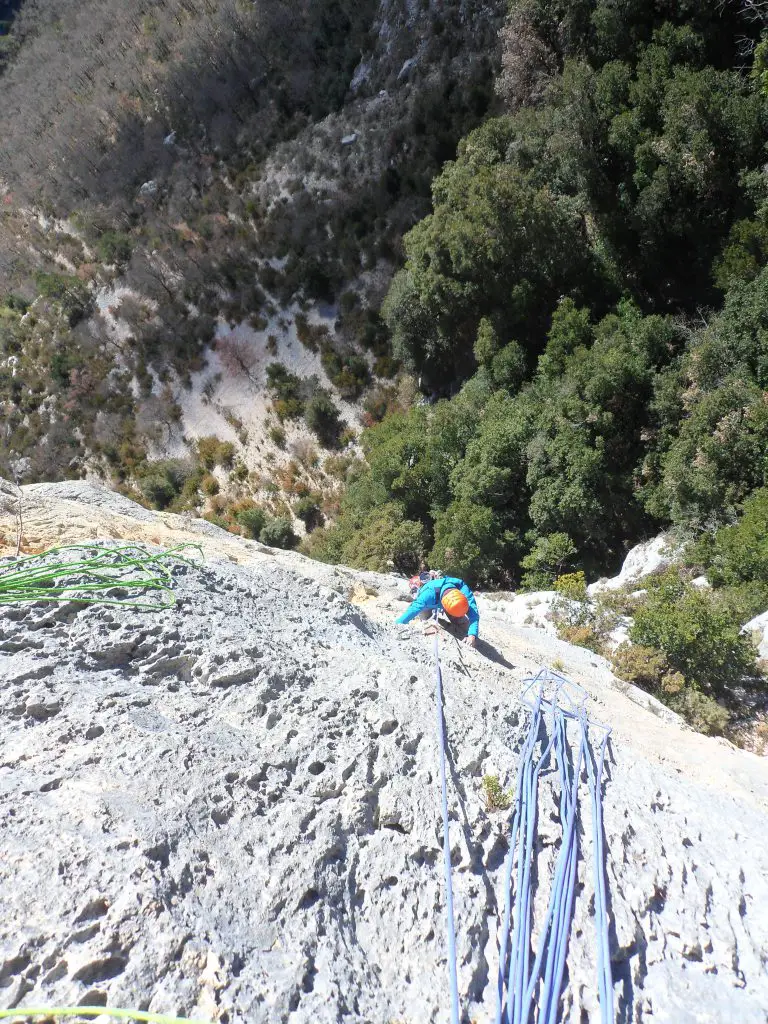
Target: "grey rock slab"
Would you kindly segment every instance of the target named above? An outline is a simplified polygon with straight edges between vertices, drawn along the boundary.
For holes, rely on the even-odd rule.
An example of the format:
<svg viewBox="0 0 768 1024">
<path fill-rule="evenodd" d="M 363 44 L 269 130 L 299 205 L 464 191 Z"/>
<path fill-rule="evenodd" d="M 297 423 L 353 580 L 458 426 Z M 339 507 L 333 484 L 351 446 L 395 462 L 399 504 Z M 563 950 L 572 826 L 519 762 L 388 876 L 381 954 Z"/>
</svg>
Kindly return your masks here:
<svg viewBox="0 0 768 1024">
<path fill-rule="evenodd" d="M 375 622 L 345 596 L 356 587 L 395 598 L 403 581 L 324 567 L 321 578 L 309 579 L 298 555 L 248 564 L 173 568 L 178 607 L 154 613 L 97 605 L 8 606 L 0 610 L 0 1006 L 100 1002 L 241 1022 L 444 1021 L 448 1013 L 442 839 L 431 645 L 418 634 Z M 617 1020 L 765 1021 L 768 882 L 764 813 L 728 794 L 718 794 L 617 744 L 609 761 L 604 793 Z M 460 989 L 467 1019 L 492 1019 L 507 816 L 485 810 L 481 779 L 489 772 L 513 789 L 526 715 L 518 701 L 522 673 L 463 652 L 447 639 L 442 645 L 449 752 L 450 836 L 453 851 Z M 562 1020 L 597 1021 L 590 820 L 585 801 L 581 857 Z M 555 772 L 542 780 L 536 921 L 540 923 L 559 840 Z"/>
</svg>

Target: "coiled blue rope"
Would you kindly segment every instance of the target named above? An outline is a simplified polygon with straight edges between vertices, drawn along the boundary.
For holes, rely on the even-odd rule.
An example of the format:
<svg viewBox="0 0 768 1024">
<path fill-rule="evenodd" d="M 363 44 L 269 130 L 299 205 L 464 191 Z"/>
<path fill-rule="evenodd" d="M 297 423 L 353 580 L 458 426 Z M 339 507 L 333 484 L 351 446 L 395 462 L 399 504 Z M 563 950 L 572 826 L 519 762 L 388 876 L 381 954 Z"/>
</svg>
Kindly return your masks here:
<svg viewBox="0 0 768 1024">
<path fill-rule="evenodd" d="M 578 861 L 578 795 L 582 766 L 586 765 L 593 825 L 593 868 L 595 879 L 595 912 L 598 952 L 598 993 L 603 1024 L 614 1021 L 609 945 L 602 822 L 601 784 L 605 754 L 610 730 L 588 720 L 584 706 L 587 693 L 559 674 L 543 670 L 536 676 L 527 680 L 522 699 L 531 712 L 531 722 L 520 756 L 516 800 L 510 826 L 510 844 L 505 873 L 505 910 L 500 947 L 496 1024 L 528 1024 L 535 1003 L 538 1009 L 536 1019 L 543 1024 L 556 1024 L 573 912 Z M 532 787 L 554 751 L 558 768 L 563 836 L 554 872 L 549 901 L 533 966 L 529 969 L 532 904 L 530 872 L 534 847 L 529 838 L 535 823 L 537 797 Z M 550 735 L 536 768 L 532 768 L 534 752 L 546 711 L 551 718 Z M 509 970 L 505 971 L 512 902 L 512 865 L 518 863 L 515 888 L 516 910 L 511 942 Z M 604 732 L 595 762 L 589 740 L 589 725 Z M 574 722 L 580 738 L 571 764 L 568 723 Z M 549 699 L 546 694 L 547 686 L 553 690 Z"/>
<path fill-rule="evenodd" d="M 557 1020 L 573 914 L 578 863 L 579 786 L 585 768 L 591 808 L 599 1003 L 602 1024 L 614 1024 L 614 1009 L 608 925 L 601 786 L 610 728 L 590 721 L 585 710 L 586 692 L 559 674 L 545 669 L 527 680 L 521 699 L 532 715 L 519 757 L 516 787 L 510 822 L 510 843 L 504 871 L 504 911 L 501 930 L 495 1024 L 529 1024 L 535 1007 L 538 1024 L 556 1024 Z M 539 776 L 551 762 L 553 752 L 559 776 L 562 840 L 555 866 L 549 900 L 534 961 L 531 966 L 533 907 L 532 877 L 537 820 Z M 438 638 L 435 631 L 436 708 L 439 740 L 448 956 L 452 1024 L 460 1021 L 447 792 L 445 718 Z M 548 737 L 537 760 L 535 754 L 543 724 L 551 718 Z M 603 732 L 596 755 L 592 750 L 589 728 Z M 569 723 L 580 733 L 572 756 L 568 733 Z"/>
</svg>

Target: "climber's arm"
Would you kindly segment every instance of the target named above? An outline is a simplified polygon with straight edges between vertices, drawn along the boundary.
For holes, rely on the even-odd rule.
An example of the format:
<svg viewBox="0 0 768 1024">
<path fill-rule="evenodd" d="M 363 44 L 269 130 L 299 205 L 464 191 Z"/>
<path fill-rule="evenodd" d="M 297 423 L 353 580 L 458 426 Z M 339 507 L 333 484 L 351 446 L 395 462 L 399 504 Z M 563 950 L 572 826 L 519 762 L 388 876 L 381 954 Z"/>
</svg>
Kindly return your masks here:
<svg viewBox="0 0 768 1024">
<path fill-rule="evenodd" d="M 429 610 L 432 606 L 430 604 L 430 593 L 425 585 L 406 610 L 396 621 L 397 624 L 405 624 L 411 621 L 415 618 L 423 611 Z"/>
</svg>

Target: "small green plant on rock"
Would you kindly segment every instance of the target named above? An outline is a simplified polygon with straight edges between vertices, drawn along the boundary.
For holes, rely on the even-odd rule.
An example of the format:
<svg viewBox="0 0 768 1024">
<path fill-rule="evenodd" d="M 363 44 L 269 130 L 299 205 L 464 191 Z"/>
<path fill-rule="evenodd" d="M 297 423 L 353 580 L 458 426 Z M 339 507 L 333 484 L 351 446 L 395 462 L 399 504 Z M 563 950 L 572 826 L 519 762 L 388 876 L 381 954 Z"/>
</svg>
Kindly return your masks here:
<svg viewBox="0 0 768 1024">
<path fill-rule="evenodd" d="M 483 777 L 482 784 L 486 807 L 489 812 L 506 810 L 510 807 L 512 799 L 511 795 L 503 789 L 498 776 L 488 774 Z"/>
</svg>

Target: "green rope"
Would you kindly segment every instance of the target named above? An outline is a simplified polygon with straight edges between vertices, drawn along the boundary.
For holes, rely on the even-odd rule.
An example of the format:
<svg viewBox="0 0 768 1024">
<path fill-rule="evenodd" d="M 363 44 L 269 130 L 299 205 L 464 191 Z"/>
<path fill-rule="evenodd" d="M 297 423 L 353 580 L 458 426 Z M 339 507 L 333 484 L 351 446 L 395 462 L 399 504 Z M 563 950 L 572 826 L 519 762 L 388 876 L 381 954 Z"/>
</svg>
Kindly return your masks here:
<svg viewBox="0 0 768 1024">
<path fill-rule="evenodd" d="M 172 566 L 178 562 L 195 566 L 200 564 L 181 553 L 191 549 L 203 557 L 202 549 L 197 544 L 185 543 L 154 555 L 138 545 L 130 544 L 108 547 L 95 544 L 76 544 L 53 548 L 40 554 L 11 559 L 6 565 L 0 565 L 0 605 L 23 602 L 54 601 L 73 601 L 123 606 L 143 610 L 160 610 L 172 607 L 177 602 L 173 587 Z M 113 592 L 120 590 L 129 592 L 122 595 Z M 152 595 L 152 600 L 142 600 L 146 595 Z"/>
<path fill-rule="evenodd" d="M 23 1007 L 19 1008 L 0 1010 L 0 1019 L 40 1017 L 65 1017 L 69 1016 L 94 1017 L 102 1015 L 117 1018 L 150 1022 L 154 1024 L 209 1024 L 204 1021 L 176 1017 L 155 1013 L 135 1010 L 101 1007 L 77 1006 L 79 1007 L 27 1008 Z"/>
</svg>

